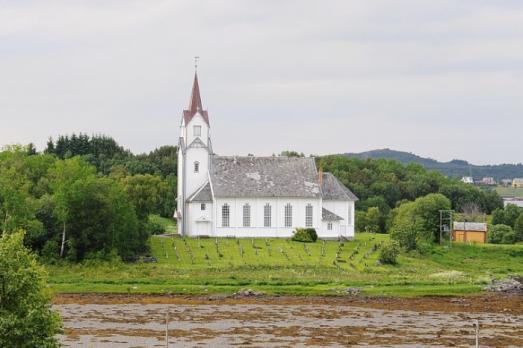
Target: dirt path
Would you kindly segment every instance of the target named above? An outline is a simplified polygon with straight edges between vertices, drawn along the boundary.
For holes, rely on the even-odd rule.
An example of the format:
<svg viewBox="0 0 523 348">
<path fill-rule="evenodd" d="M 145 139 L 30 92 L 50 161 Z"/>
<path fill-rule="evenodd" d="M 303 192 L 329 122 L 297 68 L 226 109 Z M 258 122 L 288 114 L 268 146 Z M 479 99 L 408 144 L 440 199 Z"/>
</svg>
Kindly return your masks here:
<svg viewBox="0 0 523 348">
<path fill-rule="evenodd" d="M 474 319 L 481 322 L 481 346 L 523 346 L 523 296 L 492 296 L 449 298 L 416 298 L 412 299 L 388 298 L 270 297 L 245 298 L 126 295 L 61 295 L 55 298 L 55 304 L 62 313 L 66 329 L 62 342 L 67 346 L 124 347 L 165 347 L 165 316 L 168 311 L 170 319 L 169 332 L 171 347 L 196 347 L 242 346 L 263 347 L 329 346 L 455 346 L 470 347 L 474 342 Z"/>
</svg>

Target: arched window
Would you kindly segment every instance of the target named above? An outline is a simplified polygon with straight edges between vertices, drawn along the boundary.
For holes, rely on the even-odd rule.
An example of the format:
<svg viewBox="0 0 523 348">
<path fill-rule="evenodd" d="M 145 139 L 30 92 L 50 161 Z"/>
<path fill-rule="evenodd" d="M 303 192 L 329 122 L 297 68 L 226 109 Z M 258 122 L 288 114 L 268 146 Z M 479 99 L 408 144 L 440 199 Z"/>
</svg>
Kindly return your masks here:
<svg viewBox="0 0 523 348">
<path fill-rule="evenodd" d="M 251 225 L 251 212 L 250 205 L 247 203 L 243 205 L 243 227 L 250 227 Z"/>
<path fill-rule="evenodd" d="M 199 173 L 199 164 L 201 164 L 197 161 L 195 161 L 194 164 L 194 171 L 195 173 Z"/>
<path fill-rule="evenodd" d="M 230 207 L 226 202 L 222 207 L 222 227 L 229 227 L 230 225 Z"/>
<path fill-rule="evenodd" d="M 306 208 L 305 221 L 305 226 L 308 227 L 312 227 L 313 225 L 313 207 L 311 204 L 307 204 Z"/>
<path fill-rule="evenodd" d="M 289 202 L 285 207 L 284 217 L 285 227 L 292 227 L 292 206 Z"/>
<path fill-rule="evenodd" d="M 271 227 L 271 221 L 272 217 L 271 215 L 272 211 L 271 206 L 268 202 L 264 207 L 264 227 Z"/>
</svg>

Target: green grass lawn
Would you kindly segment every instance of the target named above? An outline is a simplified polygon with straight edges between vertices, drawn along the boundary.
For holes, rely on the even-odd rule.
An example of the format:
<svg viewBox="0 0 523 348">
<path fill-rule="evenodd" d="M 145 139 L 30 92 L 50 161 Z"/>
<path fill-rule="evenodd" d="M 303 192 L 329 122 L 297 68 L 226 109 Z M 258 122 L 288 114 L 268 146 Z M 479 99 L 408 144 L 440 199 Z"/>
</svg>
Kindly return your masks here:
<svg viewBox="0 0 523 348">
<path fill-rule="evenodd" d="M 158 259 L 157 263 L 126 264 L 118 262 L 87 261 L 81 264 L 48 266 L 51 288 L 57 292 L 166 293 L 189 294 L 231 294 L 243 288 L 251 288 L 271 294 L 306 295 L 334 295 L 342 293 L 349 287 L 358 287 L 367 295 L 411 296 L 432 295 L 454 295 L 480 292 L 483 286 L 493 277 L 503 278 L 512 273 L 523 274 L 523 246 L 473 245 L 455 245 L 450 249 L 438 247 L 430 255 L 420 256 L 415 254 L 401 255 L 397 266 L 377 265 L 379 244 L 388 239 L 388 235 L 362 233 L 353 241 L 340 243 L 336 241 L 330 241 L 307 244 L 281 239 L 202 239 L 151 237 L 152 254 Z"/>
<path fill-rule="evenodd" d="M 509 187 L 497 186 L 496 189 L 499 195 L 504 196 L 513 196 L 519 198 L 523 198 L 523 188 L 515 188 Z"/>
</svg>

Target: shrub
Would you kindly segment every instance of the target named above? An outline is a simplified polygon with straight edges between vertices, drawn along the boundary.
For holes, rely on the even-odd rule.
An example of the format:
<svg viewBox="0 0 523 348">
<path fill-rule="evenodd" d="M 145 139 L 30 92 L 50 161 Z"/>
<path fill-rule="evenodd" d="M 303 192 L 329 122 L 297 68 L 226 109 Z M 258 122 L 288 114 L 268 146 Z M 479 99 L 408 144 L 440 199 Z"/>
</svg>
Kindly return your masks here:
<svg viewBox="0 0 523 348">
<path fill-rule="evenodd" d="M 489 243 L 498 244 L 515 244 L 516 234 L 510 226 L 502 224 L 498 224 L 490 227 L 490 231 L 488 233 L 488 239 Z"/>
<path fill-rule="evenodd" d="M 294 241 L 310 243 L 311 242 L 316 242 L 318 238 L 316 231 L 314 228 L 297 228 L 294 232 L 292 239 Z"/>
<path fill-rule="evenodd" d="M 416 250 L 418 245 L 418 236 L 421 234 L 418 229 L 415 225 L 407 226 L 406 224 L 401 226 L 397 226 L 392 229 L 391 234 L 391 238 L 397 242 L 399 246 L 407 251 Z"/>
<path fill-rule="evenodd" d="M 61 332 L 61 321 L 58 313 L 53 310 L 47 286 L 45 269 L 37 263 L 34 255 L 23 246 L 24 232 L 17 232 L 12 234 L 5 234 L 0 237 L 0 325 L 0 347 L 41 347 L 52 348 L 60 346 L 56 335 Z"/>
<path fill-rule="evenodd" d="M 396 264 L 397 262 L 397 257 L 399 254 L 400 250 L 399 246 L 397 242 L 389 242 L 385 244 L 384 244 L 380 251 L 379 260 L 382 264 Z"/>
<path fill-rule="evenodd" d="M 152 221 L 148 221 L 147 224 L 147 229 L 150 234 L 155 235 L 164 234 L 165 232 L 166 231 L 164 226 L 156 222 Z"/>
</svg>

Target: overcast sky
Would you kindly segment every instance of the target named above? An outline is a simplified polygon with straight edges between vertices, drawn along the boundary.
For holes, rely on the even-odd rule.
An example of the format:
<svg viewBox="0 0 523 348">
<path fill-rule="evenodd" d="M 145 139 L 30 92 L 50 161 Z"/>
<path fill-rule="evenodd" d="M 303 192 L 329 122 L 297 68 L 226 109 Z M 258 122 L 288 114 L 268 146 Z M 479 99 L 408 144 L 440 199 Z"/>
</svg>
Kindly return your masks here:
<svg viewBox="0 0 523 348">
<path fill-rule="evenodd" d="M 209 110 L 214 150 L 222 155 L 245 154 L 269 155 L 288 148 L 315 154 L 357 152 L 385 147 L 412 152 L 440 160 L 463 159 L 479 164 L 523 162 L 523 1 L 485 0 L 358 0 L 172 1 L 92 0 L 86 1 L 0 0 L 0 145 L 34 142 L 41 150 L 49 137 L 75 132 L 108 134 L 134 152 L 144 152 L 166 144 L 177 144 L 182 109 L 187 107 L 194 70 L 193 56 L 200 56 L 199 76 L 204 108 Z"/>
</svg>

